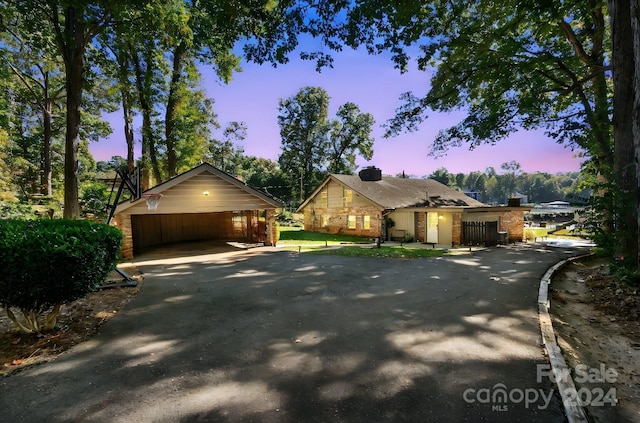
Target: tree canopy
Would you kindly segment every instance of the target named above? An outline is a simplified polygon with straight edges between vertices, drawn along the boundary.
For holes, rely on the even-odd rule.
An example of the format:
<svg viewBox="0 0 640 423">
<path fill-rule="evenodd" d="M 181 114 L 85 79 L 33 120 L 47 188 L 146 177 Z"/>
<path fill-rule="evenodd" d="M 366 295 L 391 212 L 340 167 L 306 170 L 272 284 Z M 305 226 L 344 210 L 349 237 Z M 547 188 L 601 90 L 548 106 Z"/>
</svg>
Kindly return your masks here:
<svg viewBox="0 0 640 423">
<path fill-rule="evenodd" d="M 360 112 L 358 106 L 353 103 L 347 103 L 339 107 L 336 118 L 330 119 L 328 113 L 330 97 L 324 89 L 317 87 L 304 87 L 295 95 L 287 99 L 280 100 L 278 122 L 280 128 L 282 153 L 279 158 L 280 167 L 289 177 L 289 185 L 294 197 L 302 202 L 329 173 L 353 173 L 357 167 L 355 162 L 358 154 L 368 160 L 372 157 L 374 140 L 371 136 L 371 131 L 374 120 L 372 115 Z"/>
</svg>

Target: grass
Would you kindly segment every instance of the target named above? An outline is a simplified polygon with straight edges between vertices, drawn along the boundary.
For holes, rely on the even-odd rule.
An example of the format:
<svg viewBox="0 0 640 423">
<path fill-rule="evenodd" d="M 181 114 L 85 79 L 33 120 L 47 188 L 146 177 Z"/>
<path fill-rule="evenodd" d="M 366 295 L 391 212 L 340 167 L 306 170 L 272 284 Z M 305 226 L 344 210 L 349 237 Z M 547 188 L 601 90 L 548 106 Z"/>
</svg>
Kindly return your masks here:
<svg viewBox="0 0 640 423">
<path fill-rule="evenodd" d="M 344 245 L 347 244 L 373 244 L 373 238 L 341 234 L 334 234 L 311 232 L 307 232 L 297 228 L 281 227 L 278 245 L 290 250 L 325 255 L 353 257 L 394 258 L 415 258 L 440 256 L 447 253 L 442 250 L 438 250 L 422 248 L 415 248 L 404 246 L 382 246 L 379 248 L 372 248 L 368 246 L 364 246 Z M 341 246 L 340 248 L 326 249 L 331 246 Z"/>
<path fill-rule="evenodd" d="M 545 238 L 549 237 L 560 238 L 569 238 L 573 239 L 578 238 L 589 238 L 587 234 L 572 232 L 566 229 L 554 230 L 550 230 L 546 228 L 525 228 L 524 233 L 524 238 L 527 240 L 532 241 L 538 238 Z"/>
<path fill-rule="evenodd" d="M 443 250 L 419 248 L 415 248 L 395 246 L 391 247 L 383 246 L 379 248 L 366 248 L 355 246 L 344 246 L 340 248 L 315 250 L 308 251 L 309 253 L 314 254 L 337 256 L 352 257 L 388 258 L 412 258 L 439 257 L 447 253 Z"/>
<path fill-rule="evenodd" d="M 540 238 L 547 237 L 549 231 L 545 228 L 525 228 L 524 231 L 524 237 L 526 240 L 530 240 L 532 241 L 536 239 L 536 238 Z"/>
<path fill-rule="evenodd" d="M 308 242 L 327 243 L 327 245 L 334 245 L 347 242 L 350 243 L 368 243 L 372 242 L 373 237 L 365 237 L 342 234 L 334 234 L 314 232 L 309 232 L 291 227 L 280 227 L 280 237 L 278 243 L 281 244 L 293 244 L 297 245 L 301 242 Z"/>
</svg>

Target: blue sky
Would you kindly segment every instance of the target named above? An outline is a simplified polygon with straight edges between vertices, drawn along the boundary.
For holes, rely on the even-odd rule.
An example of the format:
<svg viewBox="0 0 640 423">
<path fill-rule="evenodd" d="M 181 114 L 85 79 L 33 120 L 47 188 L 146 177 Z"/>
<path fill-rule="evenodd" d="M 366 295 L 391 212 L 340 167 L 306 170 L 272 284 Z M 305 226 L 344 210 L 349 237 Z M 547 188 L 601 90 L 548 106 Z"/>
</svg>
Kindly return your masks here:
<svg viewBox="0 0 640 423">
<path fill-rule="evenodd" d="M 214 107 L 222 126 L 231 121 L 245 121 L 248 128 L 248 136 L 242 143 L 246 154 L 277 160 L 281 143 L 277 121 L 279 99 L 292 97 L 304 86 L 320 86 L 331 96 L 329 113 L 332 118 L 339 106 L 347 102 L 354 102 L 364 112 L 372 113 L 376 121 L 373 133 L 375 139 L 373 160 L 367 162 L 361 159 L 357 162 L 361 166 L 376 165 L 386 174 L 405 173 L 418 176 L 427 175 L 442 167 L 454 173 L 478 170 L 494 167 L 499 172 L 502 163 L 514 160 L 520 163 L 524 171 L 530 173 L 538 171 L 553 173 L 579 170 L 581 161 L 577 153 L 550 140 L 541 131 L 519 132 L 493 146 L 485 145 L 470 151 L 465 147 L 451 149 L 445 158 L 428 157 L 429 147 L 438 131 L 456 123 L 461 115 L 431 113 L 418 131 L 386 139 L 382 137 L 383 130 L 380 126 L 393 115 L 400 102 L 398 98 L 402 92 L 411 91 L 418 95 L 427 93 L 430 74 L 413 69 L 402 75 L 396 70 L 388 57 L 367 55 L 364 51 L 345 50 L 335 54 L 334 68 L 316 72 L 314 63 L 293 58 L 290 63 L 276 67 L 243 62 L 243 72 L 236 74 L 230 84 L 222 85 L 209 70 L 204 70 L 203 85 L 208 96 L 216 101 Z M 114 155 L 127 156 L 118 114 L 112 121 L 114 133 L 110 138 L 91 144 L 90 149 L 96 160 L 107 160 Z M 135 136 L 139 143 L 139 132 Z"/>
</svg>

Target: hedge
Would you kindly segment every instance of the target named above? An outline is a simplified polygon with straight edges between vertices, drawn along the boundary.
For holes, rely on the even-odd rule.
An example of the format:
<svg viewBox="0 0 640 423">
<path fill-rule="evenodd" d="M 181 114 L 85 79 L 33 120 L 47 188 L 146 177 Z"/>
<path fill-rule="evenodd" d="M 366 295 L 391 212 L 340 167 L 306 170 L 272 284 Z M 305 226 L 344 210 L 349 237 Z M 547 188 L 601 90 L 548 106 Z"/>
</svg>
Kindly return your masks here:
<svg viewBox="0 0 640 423">
<path fill-rule="evenodd" d="M 118 261 L 122 237 L 120 230 L 114 227 L 94 222 L 78 220 L 10 220 L 0 220 L 0 304 L 4 306 L 9 316 L 20 329 L 29 332 L 52 329 L 61 305 L 84 296 L 98 287 L 115 267 Z M 11 311 L 11 306 L 20 309 L 26 321 L 26 327 L 18 322 Z M 39 323 L 38 318 L 53 307 L 51 311 L 44 324 Z"/>
</svg>

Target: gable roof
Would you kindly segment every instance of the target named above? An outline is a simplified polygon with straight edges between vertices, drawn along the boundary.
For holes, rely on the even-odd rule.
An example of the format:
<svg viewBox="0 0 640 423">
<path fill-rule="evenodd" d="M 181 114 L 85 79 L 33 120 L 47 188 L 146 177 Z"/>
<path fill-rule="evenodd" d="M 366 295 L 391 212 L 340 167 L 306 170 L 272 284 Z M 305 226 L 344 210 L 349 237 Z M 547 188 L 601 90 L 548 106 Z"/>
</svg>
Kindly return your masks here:
<svg viewBox="0 0 640 423">
<path fill-rule="evenodd" d="M 467 196 L 463 193 L 451 188 L 432 179 L 416 179 L 400 178 L 383 176 L 381 180 L 375 181 L 363 181 L 358 175 L 349 175 L 331 174 L 298 209 L 299 210 L 306 206 L 309 201 L 317 195 L 329 181 L 333 180 L 355 191 L 383 209 L 416 208 L 459 207 L 485 207 L 483 203 Z"/>
<path fill-rule="evenodd" d="M 225 172 L 216 168 L 208 163 L 203 163 L 193 168 L 145 191 L 141 194 L 161 194 L 178 185 L 202 175 L 209 175 L 219 178 L 225 182 L 259 199 L 266 207 L 271 206 L 274 208 L 280 208 L 283 206 L 280 201 L 258 190 L 247 185 L 241 181 Z M 132 201 L 125 201 L 119 204 L 116 208 L 116 214 L 145 202 L 145 198 L 141 197 Z"/>
</svg>

